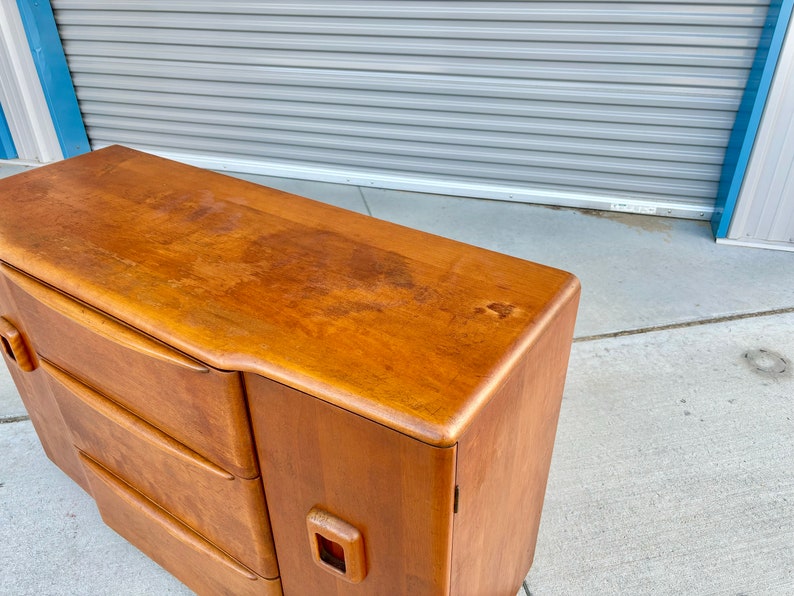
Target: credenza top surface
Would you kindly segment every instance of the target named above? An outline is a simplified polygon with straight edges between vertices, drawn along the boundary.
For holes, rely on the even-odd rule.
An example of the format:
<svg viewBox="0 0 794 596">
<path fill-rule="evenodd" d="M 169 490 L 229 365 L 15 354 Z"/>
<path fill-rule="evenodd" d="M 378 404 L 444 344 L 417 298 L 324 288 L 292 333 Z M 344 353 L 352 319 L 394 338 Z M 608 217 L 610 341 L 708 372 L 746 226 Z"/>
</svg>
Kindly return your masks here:
<svg viewBox="0 0 794 596">
<path fill-rule="evenodd" d="M 121 147 L 113 146 L 0 180 L 0 258 L 5 262 L 213 366 L 262 374 L 436 446 L 451 446 L 509 372 L 516 358 L 531 347 L 554 313 L 579 294 L 578 280 L 568 273 L 432 235 L 258 185 Z"/>
</svg>

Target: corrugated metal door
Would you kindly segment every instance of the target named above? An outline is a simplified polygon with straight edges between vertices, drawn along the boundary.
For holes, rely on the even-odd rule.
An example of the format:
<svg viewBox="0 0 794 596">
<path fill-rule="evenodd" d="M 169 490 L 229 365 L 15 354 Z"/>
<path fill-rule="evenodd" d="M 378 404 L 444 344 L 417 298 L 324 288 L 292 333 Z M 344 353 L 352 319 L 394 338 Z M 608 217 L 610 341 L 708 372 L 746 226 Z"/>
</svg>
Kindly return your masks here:
<svg viewBox="0 0 794 596">
<path fill-rule="evenodd" d="M 722 160 L 768 6 L 765 0 L 677 2 L 566 2 L 321 0 L 292 2 L 195 0 L 147 1 L 52 0 L 87 129 L 94 147 L 121 143 L 216 168 L 432 192 L 708 218 L 714 202 Z"/>
</svg>

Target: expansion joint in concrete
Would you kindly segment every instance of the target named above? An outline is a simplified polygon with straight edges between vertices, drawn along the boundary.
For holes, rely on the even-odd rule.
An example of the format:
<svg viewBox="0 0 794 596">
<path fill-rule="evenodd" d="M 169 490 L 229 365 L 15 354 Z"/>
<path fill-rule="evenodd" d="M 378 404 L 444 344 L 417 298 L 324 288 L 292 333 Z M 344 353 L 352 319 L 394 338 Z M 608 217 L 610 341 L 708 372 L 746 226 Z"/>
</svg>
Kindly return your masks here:
<svg viewBox="0 0 794 596">
<path fill-rule="evenodd" d="M 13 423 L 22 421 L 26 421 L 30 420 L 30 417 L 26 415 L 20 415 L 17 416 L 0 417 L 0 424 Z"/>
<path fill-rule="evenodd" d="M 694 327 L 747 319 L 781 315 L 794 313 L 794 306 L 785 308 L 723 316 L 708 318 L 685 322 L 664 325 L 652 326 L 593 335 L 577 337 L 574 338 L 574 343 L 585 342 L 642 334 L 670 330 Z"/>
</svg>

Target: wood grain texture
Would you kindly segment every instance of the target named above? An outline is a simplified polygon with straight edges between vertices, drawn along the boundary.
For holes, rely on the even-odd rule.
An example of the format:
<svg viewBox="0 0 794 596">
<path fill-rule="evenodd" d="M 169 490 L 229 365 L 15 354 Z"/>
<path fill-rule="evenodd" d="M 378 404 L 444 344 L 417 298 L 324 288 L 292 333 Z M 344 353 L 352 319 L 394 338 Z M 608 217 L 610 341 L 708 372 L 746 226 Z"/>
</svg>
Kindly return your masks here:
<svg viewBox="0 0 794 596">
<path fill-rule="evenodd" d="M 88 492 L 89 487 L 72 442 L 71 434 L 62 416 L 56 401 L 50 390 L 45 374 L 38 365 L 39 361 L 31 347 L 28 351 L 36 367 L 32 372 L 23 371 L 4 351 L 0 351 L 34 427 L 47 457 L 81 487 Z M 12 298 L 5 280 L 0 275 L 0 315 L 7 319 L 20 333 L 22 340 L 26 345 L 30 345 L 23 321 L 18 309 Z"/>
<path fill-rule="evenodd" d="M 579 294 L 579 282 L 570 274 L 119 147 L 111 147 L 0 181 L 0 311 L 11 356 L 3 351 L 49 456 L 94 495 L 106 522 L 198 592 L 213 594 L 281 594 L 282 583 L 263 579 L 280 573 L 286 595 L 514 595 L 532 562 Z M 15 363 L 12 345 L 30 360 L 27 374 Z M 270 528 L 259 476 L 260 467 L 269 506 Z"/>
<path fill-rule="evenodd" d="M 430 446 L 304 394 L 250 373 L 246 378 L 256 440 L 260 456 L 284 591 L 289 596 L 320 594 L 327 596 L 392 594 L 445 595 L 449 593 L 455 462 L 455 447 L 441 448 Z M 359 583 L 351 583 L 315 565 L 313 547 L 307 536 L 307 515 L 315 506 L 350 524 L 361 532 L 365 549 L 366 577 Z"/>
<path fill-rule="evenodd" d="M 524 356 L 488 405 L 460 440 L 458 447 L 457 481 L 460 488 L 453 542 L 452 593 L 456 596 L 515 596 L 532 564 L 562 396 L 578 300 L 577 296 L 567 303 L 559 305 L 560 311 L 552 324 Z"/>
<path fill-rule="evenodd" d="M 111 341 L 138 353 L 198 372 L 207 373 L 209 369 L 197 361 L 186 356 L 159 342 L 145 336 L 125 325 L 96 311 L 88 306 L 70 298 L 55 290 L 44 285 L 23 273 L 0 263 L 0 272 L 15 285 L 35 299 L 64 317 Z"/>
<path fill-rule="evenodd" d="M 548 306 L 577 292 L 578 282 L 567 273 L 387 223 L 270 189 L 118 147 L 110 147 L 4 180 L 0 189 L 0 254 L 6 262 L 219 369 L 249 371 L 267 376 L 439 447 L 453 445 L 504 379 L 518 355 L 552 317 Z"/>
<path fill-rule="evenodd" d="M 257 478 L 258 468 L 252 444 L 247 411 L 239 374 L 213 370 L 66 296 L 8 267 L 1 267 L 0 273 L 7 281 L 6 286 L 23 319 L 28 337 L 36 353 L 80 378 L 208 459 L 240 478 Z"/>
<path fill-rule="evenodd" d="M 306 516 L 308 539 L 314 560 L 324 571 L 333 573 L 344 579 L 353 583 L 358 583 L 364 580 L 366 576 L 366 558 L 363 537 L 358 528 L 318 507 L 313 507 Z"/>
<path fill-rule="evenodd" d="M 183 522 L 195 529 L 213 544 L 265 578 L 277 578 L 278 570 L 260 478 L 238 479 L 189 450 L 146 422 L 42 359 L 41 366 L 49 379 L 51 389 L 70 431 L 76 447 Z"/>
<path fill-rule="evenodd" d="M 36 359 L 30 352 L 24 339 L 19 330 L 6 319 L 0 316 L 0 340 L 6 356 L 11 359 L 22 372 L 32 372 L 36 367 Z"/>
<path fill-rule="evenodd" d="M 81 453 L 80 457 L 104 522 L 200 595 L 213 596 L 281 596 L 282 592 L 279 579 L 269 580 L 260 577 L 252 571 L 218 549 L 198 534 L 139 493 L 92 459 Z"/>
</svg>

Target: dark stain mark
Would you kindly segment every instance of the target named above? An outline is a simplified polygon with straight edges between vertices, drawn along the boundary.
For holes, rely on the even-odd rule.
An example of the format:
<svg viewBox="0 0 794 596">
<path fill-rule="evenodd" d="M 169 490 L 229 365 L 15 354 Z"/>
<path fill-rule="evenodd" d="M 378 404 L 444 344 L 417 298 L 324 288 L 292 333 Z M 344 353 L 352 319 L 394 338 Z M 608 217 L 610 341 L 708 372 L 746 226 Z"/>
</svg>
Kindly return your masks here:
<svg viewBox="0 0 794 596">
<path fill-rule="evenodd" d="M 192 222 L 204 218 L 209 215 L 213 213 L 212 206 L 204 205 L 200 207 L 187 213 L 185 217 L 185 221 Z"/>
<path fill-rule="evenodd" d="M 212 194 L 207 191 L 199 191 L 193 196 L 188 197 L 181 206 L 184 210 L 183 220 L 190 223 L 202 220 L 202 224 L 213 226 L 219 222 L 218 220 L 224 218 L 224 213 L 227 207 L 227 203 L 221 200 L 217 200 Z"/>
<path fill-rule="evenodd" d="M 235 205 L 229 208 L 229 203 L 221 199 L 216 198 L 211 192 L 205 190 L 191 193 L 174 192 L 163 195 L 153 194 L 142 201 L 161 217 L 158 223 L 160 227 L 182 223 L 192 224 L 192 228 L 199 227 L 206 232 L 211 232 L 217 234 L 228 234 L 238 229 L 244 216 L 243 209 Z"/>
<path fill-rule="evenodd" d="M 213 232 L 217 234 L 227 234 L 235 231 L 239 228 L 242 217 L 241 213 L 234 213 L 216 222 L 212 229 Z"/>
<path fill-rule="evenodd" d="M 435 300 L 438 300 L 439 296 L 439 292 L 431 287 L 424 286 L 416 287 L 414 294 L 414 299 L 417 303 L 422 304 Z"/>
<path fill-rule="evenodd" d="M 414 289 L 414 281 L 406 259 L 398 254 L 354 241 L 338 233 L 312 230 L 307 228 L 293 228 L 258 238 L 249 248 L 244 256 L 245 261 L 262 263 L 262 256 L 267 257 L 269 269 L 291 277 L 304 278 L 304 285 L 318 290 L 322 288 L 327 291 L 360 289 L 369 290 L 387 287 L 401 289 Z M 427 292 L 423 291 L 422 297 L 427 298 Z"/>
<path fill-rule="evenodd" d="M 780 354 L 771 350 L 761 348 L 749 350 L 743 354 L 744 359 L 753 371 L 762 376 L 769 377 L 778 377 L 784 375 L 789 369 L 789 362 Z"/>
<path fill-rule="evenodd" d="M 324 317 L 338 318 L 360 313 L 377 313 L 410 302 L 425 304 L 439 300 L 438 292 L 432 288 L 417 284 L 412 273 L 412 262 L 397 253 L 363 243 L 343 234 L 296 225 L 291 225 L 269 234 L 264 234 L 252 240 L 240 258 L 257 269 L 259 280 L 267 284 L 298 312 L 305 304 L 310 317 Z"/>
<path fill-rule="evenodd" d="M 628 212 L 585 209 L 572 209 L 574 212 L 591 217 L 613 221 L 629 227 L 650 232 L 660 232 L 670 234 L 672 231 L 673 221 L 668 217 L 653 216 Z"/>
<path fill-rule="evenodd" d="M 409 289 L 414 287 L 413 279 L 407 267 L 404 257 L 392 252 L 375 248 L 365 244 L 355 244 L 350 253 L 348 268 L 353 280 L 366 286 L 385 284 L 396 288 Z"/>
<path fill-rule="evenodd" d="M 486 309 L 482 307 L 478 307 L 474 309 L 475 314 L 484 314 L 486 313 Z"/>
<path fill-rule="evenodd" d="M 687 410 L 683 410 L 685 411 L 683 412 L 685 416 L 690 416 L 691 414 L 691 412 Z"/>
<path fill-rule="evenodd" d="M 487 308 L 492 311 L 498 315 L 500 319 L 504 319 L 511 315 L 515 309 L 515 306 L 499 302 L 494 302 L 487 305 Z"/>
</svg>

